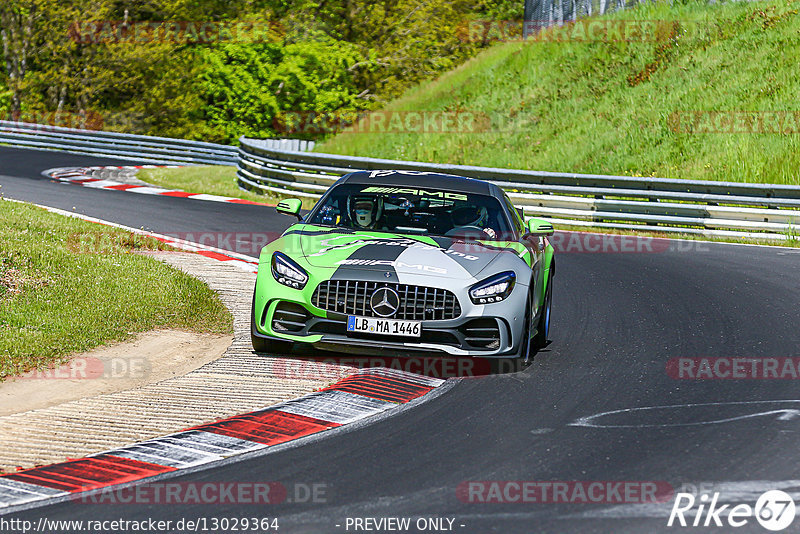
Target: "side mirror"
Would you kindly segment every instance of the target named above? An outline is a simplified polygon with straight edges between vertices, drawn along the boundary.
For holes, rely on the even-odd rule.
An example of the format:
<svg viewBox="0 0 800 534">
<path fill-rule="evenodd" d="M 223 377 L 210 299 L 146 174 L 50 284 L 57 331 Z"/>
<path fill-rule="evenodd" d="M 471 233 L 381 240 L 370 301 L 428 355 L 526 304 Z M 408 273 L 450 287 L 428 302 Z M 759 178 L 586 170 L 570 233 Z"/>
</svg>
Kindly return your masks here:
<svg viewBox="0 0 800 534">
<path fill-rule="evenodd" d="M 300 211 L 302 204 L 302 200 L 295 198 L 291 198 L 282 200 L 277 204 L 276 209 L 278 212 L 287 215 L 296 216 L 298 220 L 302 220 L 302 217 L 300 215 Z"/>
<path fill-rule="evenodd" d="M 546 220 L 538 218 L 530 218 L 526 223 L 528 235 L 539 236 L 552 236 L 554 233 L 554 228 L 550 222 Z"/>
</svg>

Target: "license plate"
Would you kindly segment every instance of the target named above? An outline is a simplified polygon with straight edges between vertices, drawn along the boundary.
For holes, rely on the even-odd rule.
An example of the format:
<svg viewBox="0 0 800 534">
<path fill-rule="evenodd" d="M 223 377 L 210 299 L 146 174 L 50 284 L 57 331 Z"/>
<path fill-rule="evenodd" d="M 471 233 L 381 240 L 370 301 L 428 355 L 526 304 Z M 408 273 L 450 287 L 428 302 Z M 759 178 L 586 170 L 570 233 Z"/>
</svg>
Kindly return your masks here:
<svg viewBox="0 0 800 534">
<path fill-rule="evenodd" d="M 412 321 L 389 319 L 349 316 L 347 326 L 347 332 L 354 332 L 396 336 L 417 337 L 421 336 L 421 323 L 418 321 Z"/>
</svg>

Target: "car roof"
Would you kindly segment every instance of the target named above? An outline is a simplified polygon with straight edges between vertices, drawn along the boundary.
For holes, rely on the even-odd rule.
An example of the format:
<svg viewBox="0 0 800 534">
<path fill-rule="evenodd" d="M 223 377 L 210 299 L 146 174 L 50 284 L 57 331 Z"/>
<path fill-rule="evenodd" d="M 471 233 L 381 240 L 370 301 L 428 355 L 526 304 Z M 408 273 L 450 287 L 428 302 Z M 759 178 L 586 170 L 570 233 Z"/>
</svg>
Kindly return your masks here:
<svg viewBox="0 0 800 534">
<path fill-rule="evenodd" d="M 433 189 L 466 193 L 481 194 L 502 197 L 502 190 L 495 185 L 481 180 L 453 175 L 429 172 L 411 171 L 393 171 L 357 171 L 344 176 L 338 183 L 359 184 L 369 184 L 399 187 L 417 187 L 429 190 Z"/>
</svg>

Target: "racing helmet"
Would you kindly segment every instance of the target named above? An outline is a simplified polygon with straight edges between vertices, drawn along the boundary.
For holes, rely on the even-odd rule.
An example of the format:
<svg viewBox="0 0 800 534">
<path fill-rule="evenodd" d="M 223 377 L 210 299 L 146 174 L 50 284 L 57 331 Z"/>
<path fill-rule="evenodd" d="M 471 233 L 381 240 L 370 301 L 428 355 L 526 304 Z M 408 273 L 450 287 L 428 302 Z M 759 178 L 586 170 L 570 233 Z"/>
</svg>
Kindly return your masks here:
<svg viewBox="0 0 800 534">
<path fill-rule="evenodd" d="M 457 227 L 473 226 L 481 228 L 485 227 L 488 221 L 488 210 L 483 206 L 469 205 L 465 205 L 454 209 L 451 213 L 451 217 L 454 225 Z"/>
<path fill-rule="evenodd" d="M 381 217 L 383 210 L 383 201 L 382 197 L 368 196 L 353 196 L 348 198 L 349 210 L 350 219 L 356 227 L 365 228 L 372 228 Z"/>
</svg>

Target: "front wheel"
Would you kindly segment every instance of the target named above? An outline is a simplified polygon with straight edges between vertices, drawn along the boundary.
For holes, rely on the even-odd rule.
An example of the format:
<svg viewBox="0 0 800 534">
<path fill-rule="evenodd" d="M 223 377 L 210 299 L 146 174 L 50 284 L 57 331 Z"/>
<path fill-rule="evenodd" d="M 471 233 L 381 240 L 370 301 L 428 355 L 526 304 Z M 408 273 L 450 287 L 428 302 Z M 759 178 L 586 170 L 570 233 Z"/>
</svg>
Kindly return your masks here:
<svg viewBox="0 0 800 534">
<path fill-rule="evenodd" d="M 278 341 L 261 338 L 251 334 L 251 341 L 254 351 L 258 353 L 283 354 L 289 353 L 291 350 L 291 343 L 286 341 Z"/>
<path fill-rule="evenodd" d="M 545 293 L 544 303 L 537 324 L 537 332 L 533 339 L 533 345 L 537 350 L 546 347 L 549 333 L 552 299 L 552 276 L 551 279 L 548 283 Z"/>
<path fill-rule="evenodd" d="M 523 328 L 520 349 L 515 359 L 515 360 L 523 365 L 523 366 L 529 364 L 533 356 L 533 340 L 531 337 L 532 317 L 531 319 L 532 307 L 532 295 L 530 295 L 526 307 L 524 318 Z"/>
</svg>

